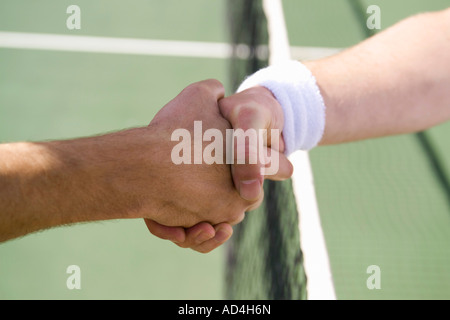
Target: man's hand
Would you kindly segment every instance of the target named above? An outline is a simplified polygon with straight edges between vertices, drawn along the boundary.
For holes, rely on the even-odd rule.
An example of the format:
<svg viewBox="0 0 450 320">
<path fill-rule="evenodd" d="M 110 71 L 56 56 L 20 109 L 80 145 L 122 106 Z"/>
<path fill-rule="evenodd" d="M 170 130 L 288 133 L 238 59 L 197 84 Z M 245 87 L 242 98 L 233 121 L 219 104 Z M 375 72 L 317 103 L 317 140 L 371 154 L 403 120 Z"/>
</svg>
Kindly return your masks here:
<svg viewBox="0 0 450 320">
<path fill-rule="evenodd" d="M 224 97 L 224 88 L 218 81 L 208 80 L 191 85 L 161 110 L 152 121 L 149 128 L 154 129 L 161 143 L 157 148 L 160 159 L 155 161 L 164 165 L 160 172 L 168 180 L 162 186 L 161 193 L 167 196 L 165 205 L 155 218 L 146 219 L 146 223 L 151 233 L 161 238 L 170 240 L 183 248 L 191 248 L 200 252 L 208 252 L 224 243 L 232 234 L 231 225 L 238 223 L 244 218 L 245 211 L 251 211 L 262 203 L 262 193 L 248 201 L 241 198 L 233 186 L 229 165 L 223 164 L 187 164 L 175 165 L 171 163 L 164 164 L 170 161 L 171 150 L 178 143 L 170 141 L 171 134 L 178 129 L 188 129 L 194 138 L 194 121 L 202 121 L 203 132 L 212 128 L 221 130 L 224 138 L 224 150 L 226 150 L 225 143 L 225 130 L 231 128 L 229 122 L 222 117 L 218 107 L 218 101 Z M 225 151 L 223 155 L 223 163 L 227 163 Z"/>
<path fill-rule="evenodd" d="M 171 153 L 176 143 L 170 140 L 174 130 L 184 128 L 192 131 L 195 120 L 202 120 L 204 130 L 213 128 L 223 131 L 231 127 L 219 112 L 218 101 L 224 96 L 224 89 L 218 81 L 210 80 L 191 85 L 159 112 L 148 127 L 131 129 L 100 136 L 63 141 L 55 141 L 40 143 L 17 143 L 0 145 L 0 241 L 6 241 L 36 231 L 73 223 L 115 219 L 146 218 L 150 229 L 159 236 L 167 237 L 167 227 L 174 227 L 175 240 L 182 246 L 192 247 L 201 252 L 210 251 L 225 241 L 232 234 L 231 226 L 241 221 L 247 211 L 251 210 L 260 204 L 262 198 L 251 201 L 243 200 L 233 186 L 229 164 L 188 164 L 176 165 L 172 162 Z"/>
<path fill-rule="evenodd" d="M 232 124 L 234 130 L 239 129 L 246 130 L 250 129 L 259 130 L 266 130 L 267 134 L 264 138 L 263 144 L 268 155 L 273 159 L 278 158 L 279 164 L 279 170 L 269 175 L 264 175 L 265 165 L 259 161 L 255 164 L 250 164 L 248 150 L 255 150 L 260 147 L 246 145 L 245 164 L 237 164 L 238 153 L 235 149 L 232 170 L 232 174 L 235 187 L 239 191 L 242 198 L 255 203 L 248 209 L 253 209 L 261 203 L 263 197 L 262 186 L 264 178 L 275 180 L 282 180 L 287 179 L 292 175 L 293 166 L 284 155 L 284 144 L 281 134 L 284 122 L 283 113 L 281 107 L 270 91 L 262 87 L 256 87 L 223 99 L 223 91 L 219 91 L 218 97 L 221 114 Z M 203 222 L 188 229 L 173 227 L 168 227 L 147 219 L 146 222 L 149 229 L 153 234 L 161 238 L 170 240 L 182 247 L 188 247 L 201 252 L 208 252 L 222 244 L 232 235 L 232 227 L 225 222 L 214 227 L 210 224 Z M 162 109 L 161 114 L 171 118 L 175 112 Z M 193 105 L 191 112 L 196 113 L 198 106 Z M 271 137 L 272 132 L 278 134 L 278 137 Z M 276 145 L 272 145 L 272 141 L 277 141 Z M 184 99 L 184 96 L 179 96 L 179 99 Z M 193 121 L 191 116 L 188 121 Z M 155 119 L 158 121 L 159 114 Z"/>
<path fill-rule="evenodd" d="M 234 130 L 241 129 L 245 131 L 249 129 L 260 130 L 266 130 L 267 134 L 264 138 L 264 145 L 269 158 L 277 159 L 279 163 L 277 172 L 273 172 L 268 174 L 264 174 L 266 165 L 260 161 L 256 164 L 250 164 L 249 155 L 253 150 L 258 150 L 259 146 L 249 146 L 247 142 L 246 148 L 249 152 L 245 153 L 246 159 L 245 164 L 238 164 L 237 160 L 232 167 L 233 180 L 236 188 L 244 199 L 250 200 L 259 199 L 262 193 L 262 187 L 264 178 L 275 180 L 284 180 L 290 178 L 293 173 L 293 166 L 284 154 L 284 143 L 282 135 L 282 131 L 284 124 L 284 118 L 282 108 L 269 90 L 263 87 L 254 87 L 226 98 L 220 100 L 219 105 L 222 114 L 231 124 Z M 270 136 L 277 133 L 277 137 Z"/>
</svg>

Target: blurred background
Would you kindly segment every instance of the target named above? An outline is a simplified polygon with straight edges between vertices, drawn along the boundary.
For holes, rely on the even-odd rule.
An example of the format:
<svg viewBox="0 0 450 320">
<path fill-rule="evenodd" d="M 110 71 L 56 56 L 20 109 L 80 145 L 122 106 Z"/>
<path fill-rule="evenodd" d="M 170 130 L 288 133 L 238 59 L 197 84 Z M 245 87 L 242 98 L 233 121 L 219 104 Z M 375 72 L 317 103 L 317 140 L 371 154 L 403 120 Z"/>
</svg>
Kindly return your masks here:
<svg viewBox="0 0 450 320">
<path fill-rule="evenodd" d="M 317 149 L 311 152 L 311 157 L 322 224 L 338 299 L 449 298 L 450 286 L 450 208 L 448 195 L 435 175 L 429 160 L 414 134 Z M 53 140 L 88 136 L 148 124 L 159 109 L 190 83 L 210 78 L 219 79 L 227 88 L 227 93 L 231 95 L 228 52 L 222 57 L 184 57 L 182 45 L 179 56 L 94 53 L 0 47 L 0 142 Z M 205 255 L 179 248 L 150 234 L 142 220 L 102 222 L 57 228 L 0 244 L 0 299 L 221 299 L 225 298 L 226 247 Z M 0 32 L 7 32 L 182 41 L 201 43 L 229 43 L 227 0 L 133 0 L 129 1 L 1 0 L 0 5 Z M 348 0 L 283 0 L 291 46 L 338 48 L 350 47 L 364 39 L 365 31 Z M 442 0 L 361 1 L 364 7 L 375 4 L 381 7 L 382 30 L 413 13 L 448 8 L 448 1 Z M 429 130 L 428 135 L 447 176 L 450 172 L 449 124 Z M 371 291 L 366 288 L 367 268 L 376 264 L 382 269 L 382 290 Z M 70 264 L 81 267 L 81 290 L 68 290 L 66 269 Z M 81 10 L 81 30 L 68 30 L 66 8 L 75 3 Z"/>
</svg>

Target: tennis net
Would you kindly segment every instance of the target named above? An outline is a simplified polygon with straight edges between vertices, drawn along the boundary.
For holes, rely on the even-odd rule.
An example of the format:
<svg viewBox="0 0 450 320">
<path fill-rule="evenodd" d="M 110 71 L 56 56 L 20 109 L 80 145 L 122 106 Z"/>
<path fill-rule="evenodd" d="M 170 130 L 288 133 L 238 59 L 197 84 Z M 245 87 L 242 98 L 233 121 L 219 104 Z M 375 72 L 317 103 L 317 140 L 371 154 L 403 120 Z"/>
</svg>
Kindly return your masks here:
<svg viewBox="0 0 450 320">
<path fill-rule="evenodd" d="M 304 153 L 296 155 L 297 169 L 304 176 L 294 184 L 292 180 L 281 182 L 266 181 L 264 185 L 265 199 L 263 204 L 258 210 L 248 214 L 244 222 L 235 228 L 235 235 L 229 248 L 227 275 L 227 297 L 231 299 L 307 299 L 307 281 L 302 249 L 300 243 L 298 204 L 294 190 L 294 186 L 304 191 L 304 205 L 309 208 L 299 208 L 311 211 L 317 210 L 308 155 Z M 257 0 L 239 1 L 228 0 L 229 18 L 233 45 L 236 51 L 242 44 L 247 45 L 251 53 L 247 60 L 233 59 L 230 68 L 233 87 L 236 89 L 246 76 L 267 65 L 290 59 L 290 49 L 281 1 L 261 1 Z M 260 60 L 257 49 L 269 43 L 270 55 L 269 61 Z"/>
</svg>

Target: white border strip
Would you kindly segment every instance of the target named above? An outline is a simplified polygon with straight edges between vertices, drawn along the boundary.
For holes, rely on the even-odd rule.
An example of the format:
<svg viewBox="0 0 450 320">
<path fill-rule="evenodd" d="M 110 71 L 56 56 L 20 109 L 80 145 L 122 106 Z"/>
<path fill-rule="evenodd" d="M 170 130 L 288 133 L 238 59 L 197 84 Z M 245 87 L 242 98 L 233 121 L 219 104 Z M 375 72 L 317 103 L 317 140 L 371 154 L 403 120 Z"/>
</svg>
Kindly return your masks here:
<svg viewBox="0 0 450 320">
<path fill-rule="evenodd" d="M 4 32 L 0 31 L 0 48 L 25 49 L 57 51 L 93 53 L 123 54 L 132 55 L 164 56 L 206 58 L 227 59 L 233 56 L 233 49 L 230 44 L 224 43 L 185 41 L 155 40 L 150 39 L 118 38 L 85 36 L 12 32 Z M 291 47 L 291 54 L 295 59 L 302 60 L 316 59 L 332 55 L 342 50 L 334 48 L 308 47 Z M 238 58 L 246 59 L 250 55 L 250 51 L 247 45 L 239 45 L 235 53 Z M 257 50 L 261 55 L 262 60 L 267 58 L 267 46 L 261 46 L 261 50 Z"/>
<path fill-rule="evenodd" d="M 304 265 L 307 278 L 308 300 L 336 300 L 335 292 L 329 260 L 319 214 L 314 185 L 312 170 L 308 152 L 298 151 L 291 156 L 290 159 L 294 165 L 293 187 L 296 198 L 297 207 L 299 212 L 299 225 L 301 245 L 304 257 Z M 282 4 L 281 0 L 264 0 L 264 9 L 268 20 L 270 59 L 271 64 L 281 61 L 291 59 L 291 54 Z"/>
</svg>

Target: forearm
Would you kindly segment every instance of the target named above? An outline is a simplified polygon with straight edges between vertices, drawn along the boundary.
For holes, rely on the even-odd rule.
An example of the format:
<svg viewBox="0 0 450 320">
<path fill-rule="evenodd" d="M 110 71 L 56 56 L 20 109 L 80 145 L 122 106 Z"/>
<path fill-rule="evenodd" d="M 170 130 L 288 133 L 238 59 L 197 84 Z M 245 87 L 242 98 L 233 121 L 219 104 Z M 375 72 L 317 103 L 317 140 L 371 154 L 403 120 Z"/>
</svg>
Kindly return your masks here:
<svg viewBox="0 0 450 320">
<path fill-rule="evenodd" d="M 425 14 L 410 18 L 350 49 L 330 58 L 306 63 L 315 76 L 327 106 L 327 116 L 325 132 L 320 145 L 327 145 L 397 134 L 410 133 L 426 129 L 450 119 L 450 9 L 442 12 Z"/>
<path fill-rule="evenodd" d="M 220 146 L 214 147 L 215 154 L 222 154 L 223 159 L 212 164 L 205 163 L 193 165 L 189 162 L 176 165 L 173 160 L 174 148 L 182 146 L 183 155 L 190 153 L 195 142 L 190 138 L 197 135 L 192 125 L 201 118 L 203 130 L 215 129 L 224 134 L 231 126 L 220 114 L 218 103 L 224 96 L 224 89 L 221 83 L 215 80 L 205 80 L 186 87 L 181 93 L 158 112 L 149 126 L 121 131 L 101 136 L 71 140 L 40 143 L 17 143 L 0 145 L 0 242 L 15 238 L 36 231 L 67 224 L 103 220 L 144 218 L 150 231 L 161 238 L 172 240 L 182 247 L 190 247 L 201 252 L 208 252 L 225 242 L 232 234 L 231 225 L 237 224 L 245 217 L 245 213 L 259 206 L 263 198 L 262 193 L 254 200 L 243 200 L 233 185 L 230 169 Z M 173 132 L 184 128 L 182 141 L 174 141 Z M 210 144 L 203 143 L 204 148 Z"/>
<path fill-rule="evenodd" d="M 120 150 L 120 145 L 128 145 L 120 143 L 117 136 L 121 134 L 116 132 L 114 139 L 109 136 L 96 137 L 66 141 L 58 141 L 43 143 L 19 143 L 0 145 L 0 242 L 36 231 L 62 225 L 83 222 L 133 217 L 133 212 L 129 209 L 137 206 L 138 199 L 135 204 L 131 203 L 134 199 L 124 190 L 120 190 L 121 183 L 120 179 L 121 171 L 128 169 L 116 165 L 127 162 L 113 161 L 119 159 L 126 152 L 131 155 L 132 150 Z M 125 135 L 122 139 L 128 139 Z"/>
</svg>

